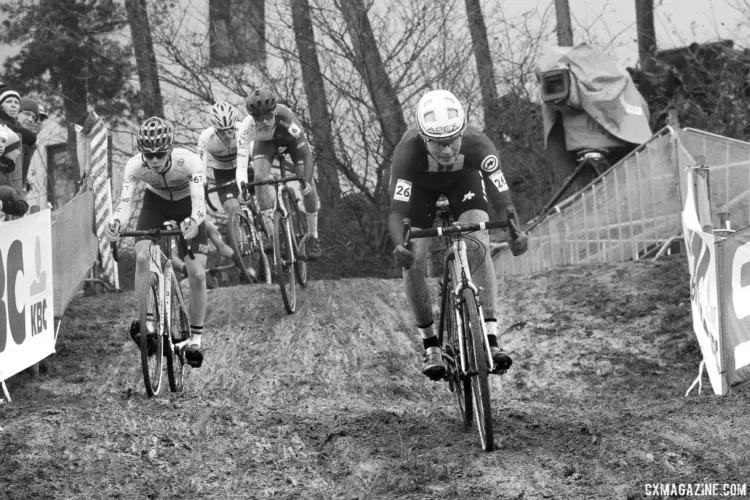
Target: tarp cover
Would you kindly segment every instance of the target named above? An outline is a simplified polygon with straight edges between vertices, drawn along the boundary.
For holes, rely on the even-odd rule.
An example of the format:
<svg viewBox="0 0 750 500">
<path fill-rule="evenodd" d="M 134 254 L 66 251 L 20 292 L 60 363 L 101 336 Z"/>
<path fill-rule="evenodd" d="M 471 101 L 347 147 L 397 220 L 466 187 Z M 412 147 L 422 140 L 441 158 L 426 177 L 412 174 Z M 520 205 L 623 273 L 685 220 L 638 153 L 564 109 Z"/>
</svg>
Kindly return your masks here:
<svg viewBox="0 0 750 500">
<path fill-rule="evenodd" d="M 625 142 L 633 144 L 641 144 L 647 141 L 652 135 L 648 120 L 648 106 L 626 70 L 618 66 L 612 58 L 599 48 L 584 43 L 571 47 L 545 46 L 537 63 L 537 73 L 540 77 L 546 71 L 563 68 L 569 69 L 577 83 L 578 98 L 582 109 L 609 133 Z M 554 124 L 563 114 L 543 103 L 543 118 L 546 144 Z"/>
</svg>

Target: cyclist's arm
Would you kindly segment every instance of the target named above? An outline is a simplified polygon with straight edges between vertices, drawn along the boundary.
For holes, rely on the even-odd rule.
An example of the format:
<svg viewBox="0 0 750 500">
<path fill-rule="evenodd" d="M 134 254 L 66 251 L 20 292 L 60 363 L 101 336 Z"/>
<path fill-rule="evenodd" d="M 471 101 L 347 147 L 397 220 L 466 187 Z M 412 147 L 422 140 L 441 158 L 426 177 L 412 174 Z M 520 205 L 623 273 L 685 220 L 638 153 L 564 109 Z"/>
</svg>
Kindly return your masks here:
<svg viewBox="0 0 750 500">
<path fill-rule="evenodd" d="M 204 192 L 205 172 L 198 162 L 195 168 L 189 179 L 189 185 L 191 201 L 191 218 L 198 224 L 202 223 L 205 219 L 206 212 Z"/>
<path fill-rule="evenodd" d="M 112 218 L 120 221 L 121 227 L 125 227 L 128 223 L 132 215 L 134 198 L 138 182 L 136 174 L 140 167 L 141 161 L 139 156 L 128 161 L 124 170 L 124 178 L 122 186 L 120 202 Z"/>
<path fill-rule="evenodd" d="M 495 209 L 501 221 L 506 218 L 506 209 L 513 206 L 510 190 L 501 168 L 501 164 L 497 150 L 494 145 L 486 135 L 478 131 L 472 151 L 472 162 L 479 167 L 483 177 L 488 199 Z"/>
<path fill-rule="evenodd" d="M 249 115 L 242 123 L 237 135 L 237 166 L 235 176 L 238 188 L 241 189 L 242 183 L 248 181 L 248 177 L 247 170 L 250 165 L 250 161 L 253 147 L 253 132 L 254 122 Z"/>
<path fill-rule="evenodd" d="M 408 147 L 401 143 L 399 144 L 394 152 L 394 157 L 389 187 L 390 201 L 390 210 L 388 220 L 388 226 L 391 239 L 395 247 L 404 243 L 403 230 L 403 219 L 409 215 L 409 211 L 412 191 L 412 180 L 410 175 L 409 167 L 414 159 L 409 157 Z"/>
</svg>

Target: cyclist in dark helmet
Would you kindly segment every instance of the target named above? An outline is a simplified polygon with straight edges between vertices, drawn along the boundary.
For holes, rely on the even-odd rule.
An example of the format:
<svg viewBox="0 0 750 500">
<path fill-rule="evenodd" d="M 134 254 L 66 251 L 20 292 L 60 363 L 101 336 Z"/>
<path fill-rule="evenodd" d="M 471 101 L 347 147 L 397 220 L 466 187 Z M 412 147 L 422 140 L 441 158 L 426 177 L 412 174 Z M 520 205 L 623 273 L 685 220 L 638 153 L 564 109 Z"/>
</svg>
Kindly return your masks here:
<svg viewBox="0 0 750 500">
<path fill-rule="evenodd" d="M 273 161 L 280 151 L 289 155 L 297 174 L 305 180 L 305 187 L 301 190 L 304 211 L 307 217 L 308 234 L 304 244 L 304 250 L 309 260 L 315 261 L 322 255 L 318 237 L 318 214 L 320 203 L 314 180 L 314 166 L 311 148 L 297 118 L 289 108 L 279 103 L 273 93 L 265 89 L 256 89 L 246 99 L 246 106 L 249 116 L 242 122 L 237 143 L 238 166 L 237 173 L 238 186 L 247 181 L 247 166 L 252 165 L 256 180 L 264 180 L 269 178 Z M 269 186 L 259 186 L 256 190 L 259 205 L 268 229 L 272 218 L 273 188 Z"/>
</svg>

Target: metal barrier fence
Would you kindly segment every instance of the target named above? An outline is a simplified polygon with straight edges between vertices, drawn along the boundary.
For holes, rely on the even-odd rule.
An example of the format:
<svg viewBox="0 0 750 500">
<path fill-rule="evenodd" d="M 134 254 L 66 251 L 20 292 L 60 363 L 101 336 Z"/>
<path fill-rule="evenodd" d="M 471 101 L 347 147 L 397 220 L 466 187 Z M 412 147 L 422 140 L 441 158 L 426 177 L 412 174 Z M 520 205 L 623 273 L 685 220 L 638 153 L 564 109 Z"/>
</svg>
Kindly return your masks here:
<svg viewBox="0 0 750 500">
<path fill-rule="evenodd" d="M 657 251 L 663 243 L 681 233 L 681 214 L 685 189 L 682 171 L 684 167 L 695 164 L 693 156 L 680 141 L 681 131 L 667 126 L 582 190 L 554 207 L 553 211 L 529 231 L 529 251 L 521 257 L 514 257 L 505 249 L 493 258 L 498 275 L 528 274 L 560 266 L 576 264 L 614 262 L 638 259 Z"/>
</svg>

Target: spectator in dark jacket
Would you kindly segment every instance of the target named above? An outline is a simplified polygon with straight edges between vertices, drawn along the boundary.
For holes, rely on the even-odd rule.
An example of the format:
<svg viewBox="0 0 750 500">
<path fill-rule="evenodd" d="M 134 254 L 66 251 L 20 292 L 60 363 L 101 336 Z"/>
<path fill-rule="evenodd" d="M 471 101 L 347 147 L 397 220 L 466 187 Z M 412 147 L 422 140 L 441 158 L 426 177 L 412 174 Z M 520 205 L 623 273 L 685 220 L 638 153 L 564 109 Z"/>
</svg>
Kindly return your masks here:
<svg viewBox="0 0 750 500">
<path fill-rule="evenodd" d="M 0 83 L 0 122 L 4 123 L 16 133 L 21 138 L 22 148 L 22 157 L 24 152 L 23 148 L 27 149 L 36 144 L 36 133 L 20 125 L 17 120 L 21 99 L 19 93 L 11 89 L 6 85 Z M 14 187 L 23 188 L 23 173 L 22 169 L 23 161 L 21 157 L 21 162 L 17 162 L 18 169 L 14 174 Z"/>
<path fill-rule="evenodd" d="M 11 185 L 12 183 L 10 176 L 15 169 L 15 163 L 19 158 L 21 142 L 19 137 L 9 128 L 3 124 L 0 124 L 0 200 L 2 212 L 15 216 L 21 216 L 25 214 L 28 209 L 28 204 L 23 198 L 22 192 Z"/>
<path fill-rule="evenodd" d="M 17 121 L 20 126 L 31 131 L 37 135 L 41 126 L 41 121 L 39 117 L 39 106 L 34 100 L 24 97 L 20 99 L 20 104 Z M 27 179 L 30 165 L 32 157 L 36 149 L 36 143 L 32 144 L 23 144 L 22 149 L 22 179 L 24 188 L 28 192 L 31 187 Z"/>
</svg>

